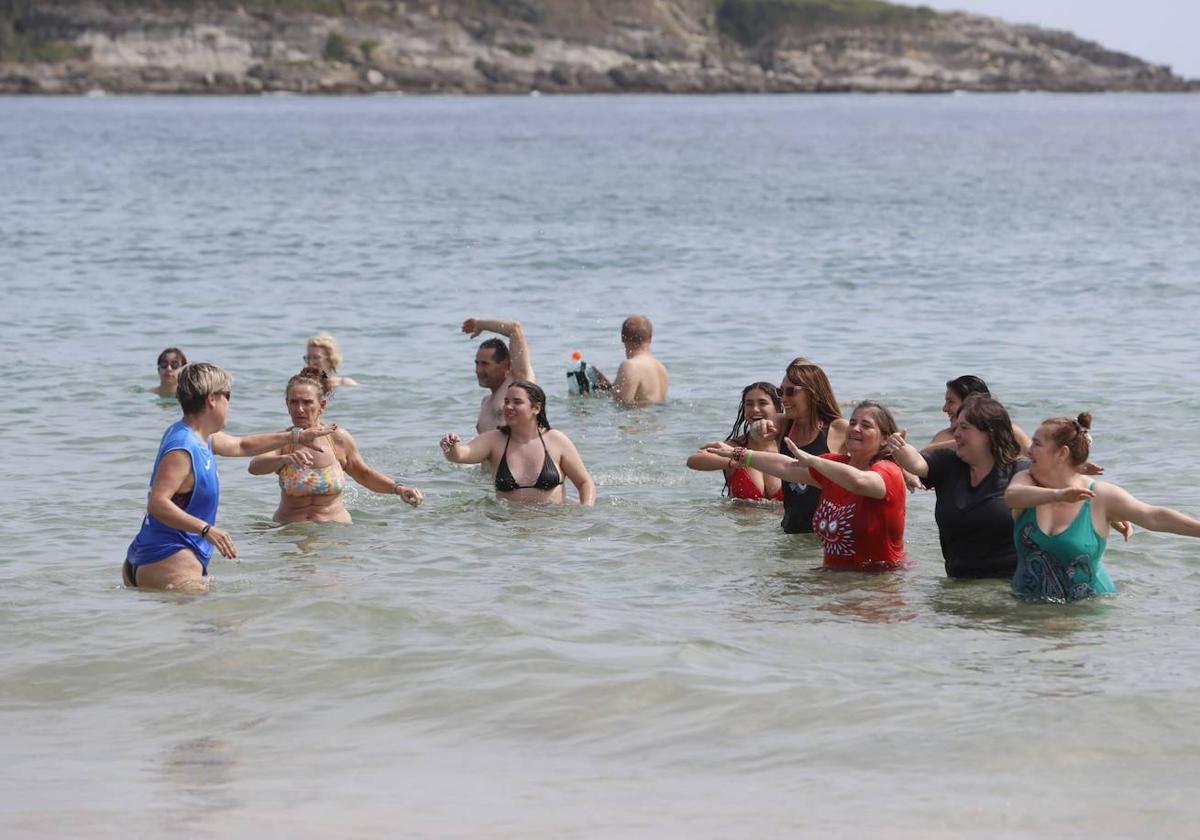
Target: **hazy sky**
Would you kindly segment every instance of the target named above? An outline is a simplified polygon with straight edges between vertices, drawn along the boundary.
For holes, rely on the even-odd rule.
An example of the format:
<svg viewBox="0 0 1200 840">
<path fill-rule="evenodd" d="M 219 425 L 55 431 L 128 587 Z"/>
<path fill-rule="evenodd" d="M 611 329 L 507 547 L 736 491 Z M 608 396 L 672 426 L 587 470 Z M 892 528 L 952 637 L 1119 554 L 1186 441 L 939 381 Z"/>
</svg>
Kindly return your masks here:
<svg viewBox="0 0 1200 840">
<path fill-rule="evenodd" d="M 1014 23 L 1034 23 L 1051 28 L 1068 30 L 1085 39 L 1098 42 L 1109 48 L 1128 53 L 1156 64 L 1169 64 L 1176 74 L 1189 78 L 1200 78 L 1200 0 L 1025 0 L 898 0 L 910 5 L 925 5 L 938 9 L 953 9 L 999 17 Z"/>
</svg>

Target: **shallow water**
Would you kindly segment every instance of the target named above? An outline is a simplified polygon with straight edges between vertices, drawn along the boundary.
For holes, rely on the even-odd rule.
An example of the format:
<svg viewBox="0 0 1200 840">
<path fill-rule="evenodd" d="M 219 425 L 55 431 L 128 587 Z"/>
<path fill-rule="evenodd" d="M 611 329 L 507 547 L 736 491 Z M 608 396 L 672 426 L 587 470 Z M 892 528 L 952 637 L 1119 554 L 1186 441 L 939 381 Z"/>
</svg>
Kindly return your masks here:
<svg viewBox="0 0 1200 840">
<path fill-rule="evenodd" d="M 928 495 L 910 497 L 907 543 L 917 568 L 885 576 L 823 573 L 815 540 L 781 534 L 775 511 L 720 500 L 720 479 L 681 466 L 694 446 L 727 433 L 743 383 L 778 379 L 791 356 L 807 354 L 826 368 L 842 401 L 880 397 L 918 438 L 939 430 L 942 382 L 967 371 L 983 376 L 1028 430 L 1043 416 L 1090 408 L 1096 415 L 1096 460 L 1135 495 L 1200 513 L 1190 441 L 1198 433 L 1193 316 L 1200 301 L 1200 99 L 1188 96 L 998 97 L 0 99 L 0 342 L 13 398 L 0 418 L 6 492 L 0 495 L 1 716 L 7 760 L 0 769 L 0 832 L 5 836 L 701 837 L 866 834 L 890 837 L 1191 836 L 1200 813 L 1189 786 L 1200 766 L 1200 544 L 1143 531 L 1107 555 L 1119 597 L 1062 608 L 1018 604 L 1003 583 L 945 580 Z M 327 417 L 351 429 L 371 462 L 426 492 L 420 511 L 359 489 L 349 499 L 353 526 L 270 526 L 277 485 L 223 459 L 221 522 L 238 541 L 237 561 L 214 560 L 213 592 L 194 598 L 123 590 L 118 566 L 140 520 L 154 448 L 176 411 L 133 387 L 153 384 L 156 353 L 172 343 L 235 373 L 231 432 L 286 427 L 281 388 L 316 328 L 335 332 L 361 388 L 338 391 Z M 444 431 L 470 432 L 478 406 L 470 342 L 456 327 L 468 315 L 519 317 L 527 327 L 551 422 L 574 438 L 601 489 L 595 510 L 524 508 L 494 502 L 479 472 L 444 463 L 435 443 Z M 565 397 L 564 367 L 574 348 L 611 373 L 619 362 L 618 324 L 631 311 L 650 315 L 673 381 L 668 405 L 634 412 Z"/>
</svg>

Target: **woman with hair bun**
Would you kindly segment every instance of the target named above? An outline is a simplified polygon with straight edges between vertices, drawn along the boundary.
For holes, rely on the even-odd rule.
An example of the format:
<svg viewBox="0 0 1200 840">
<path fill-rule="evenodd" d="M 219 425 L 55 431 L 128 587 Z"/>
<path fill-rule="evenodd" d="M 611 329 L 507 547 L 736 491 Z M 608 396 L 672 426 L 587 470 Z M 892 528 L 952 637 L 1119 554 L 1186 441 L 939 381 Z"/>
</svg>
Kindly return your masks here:
<svg viewBox="0 0 1200 840">
<path fill-rule="evenodd" d="M 448 433 L 441 438 L 440 446 L 446 459 L 454 463 L 467 464 L 487 463 L 491 469 L 497 498 L 509 500 L 562 503 L 566 501 L 563 477 L 570 479 L 577 489 L 580 503 L 589 506 L 595 503 L 596 487 L 572 441 L 560 431 L 552 429 L 546 415 L 546 397 L 544 391 L 532 381 L 516 379 L 507 387 L 503 401 L 504 426 L 483 432 L 464 445 L 456 433 Z"/>
<path fill-rule="evenodd" d="M 1094 480 L 1080 474 L 1080 467 L 1088 462 L 1092 440 L 1092 414 L 1085 412 L 1075 418 L 1055 417 L 1044 420 L 1034 435 L 1029 454 L 1031 467 L 1013 477 L 1005 494 L 1005 500 L 1013 510 L 1015 546 L 1018 560 L 1012 586 L 1015 595 L 1026 600 L 1067 602 L 1116 592 L 1103 562 L 1111 520 L 1127 520 L 1150 530 L 1200 538 L 1200 521 L 1167 507 L 1148 505 L 1113 483 Z"/>
<path fill-rule="evenodd" d="M 285 402 L 292 421 L 292 440 L 285 445 L 251 459 L 248 470 L 253 475 L 277 474 L 280 488 L 280 503 L 272 518 L 277 522 L 285 523 L 304 521 L 349 523 L 353 520 L 343 503 L 345 476 L 349 475 L 365 488 L 377 493 L 395 495 L 414 508 L 421 504 L 423 496 L 419 489 L 406 486 L 370 466 L 363 457 L 354 438 L 346 429 L 337 427 L 326 443 L 320 440 L 305 442 L 300 438 L 308 429 L 320 427 L 329 392 L 328 375 L 319 368 L 307 367 L 288 381 L 285 391 Z"/>
<path fill-rule="evenodd" d="M 892 413 L 876 402 L 863 401 L 855 408 L 846 431 L 846 454 L 827 453 L 814 455 L 791 442 L 792 457 L 777 453 L 757 453 L 722 442 L 707 444 L 706 450 L 729 458 L 730 467 L 751 466 L 786 480 L 816 487 L 820 498 L 812 517 L 812 529 L 823 542 L 825 567 L 877 571 L 897 568 L 906 564 L 904 531 L 907 497 L 904 474 L 883 444 L 897 429 Z"/>
<path fill-rule="evenodd" d="M 729 443 L 756 451 L 775 451 L 777 444 L 775 417 L 782 409 L 778 388 L 769 382 L 755 382 L 745 387 L 732 430 L 725 440 Z M 729 498 L 754 501 L 766 500 L 783 502 L 784 494 L 781 481 L 752 468 L 741 467 L 729 469 L 728 459 L 701 449 L 687 458 L 687 465 L 690 469 L 702 471 L 723 470 L 726 483 L 721 493 L 729 492 Z"/>
</svg>

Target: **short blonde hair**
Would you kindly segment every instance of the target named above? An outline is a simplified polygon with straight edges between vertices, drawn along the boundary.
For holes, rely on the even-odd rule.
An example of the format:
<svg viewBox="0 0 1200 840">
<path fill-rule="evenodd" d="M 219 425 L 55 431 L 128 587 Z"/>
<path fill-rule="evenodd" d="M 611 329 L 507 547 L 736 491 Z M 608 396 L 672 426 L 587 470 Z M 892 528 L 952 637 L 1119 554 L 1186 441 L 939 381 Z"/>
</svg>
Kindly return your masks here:
<svg viewBox="0 0 1200 840">
<path fill-rule="evenodd" d="M 324 350 L 328 355 L 333 369 L 336 370 L 340 368 L 343 360 L 339 345 L 333 336 L 326 332 L 320 332 L 309 337 L 306 343 L 306 347 L 316 347 Z"/>
<path fill-rule="evenodd" d="M 224 369 L 210 363 L 199 362 L 186 365 L 180 370 L 176 392 L 176 396 L 185 415 L 195 415 L 203 412 L 208 395 L 229 391 L 234 378 Z"/>
</svg>

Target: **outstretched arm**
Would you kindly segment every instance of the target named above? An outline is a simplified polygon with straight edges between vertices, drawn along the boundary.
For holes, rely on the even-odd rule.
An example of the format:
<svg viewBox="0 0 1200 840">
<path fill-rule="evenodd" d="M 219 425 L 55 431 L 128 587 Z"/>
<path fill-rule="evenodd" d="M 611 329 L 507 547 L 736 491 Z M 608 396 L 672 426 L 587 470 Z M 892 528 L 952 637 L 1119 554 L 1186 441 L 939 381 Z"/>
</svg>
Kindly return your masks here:
<svg viewBox="0 0 1200 840">
<path fill-rule="evenodd" d="M 469 443 L 463 444 L 459 436 L 454 433 L 448 433 L 442 437 L 439 445 L 443 452 L 445 458 L 452 463 L 469 464 L 478 464 L 488 460 L 492 450 L 492 444 L 496 436 L 504 434 L 495 430 L 484 432 L 472 439 Z"/>
<path fill-rule="evenodd" d="M 216 432 L 211 438 L 213 450 L 217 455 L 229 457 L 244 457 L 257 455 L 282 448 L 289 443 L 309 445 L 319 438 L 332 434 L 337 429 L 337 425 L 322 425 L 303 430 L 295 429 L 272 433 L 238 436 L 234 436 L 224 432 Z"/>
<path fill-rule="evenodd" d="M 526 334 L 521 323 L 515 320 L 508 321 L 493 319 L 468 318 L 462 325 L 462 331 L 475 338 L 484 331 L 494 332 L 509 338 L 510 371 L 513 378 L 535 381 Z"/>
<path fill-rule="evenodd" d="M 794 448 L 793 452 L 799 452 L 808 463 L 811 471 L 818 472 L 840 486 L 859 496 L 876 499 L 886 499 L 887 488 L 883 478 L 879 473 L 872 470 L 864 470 L 842 462 L 810 455 Z"/>
<path fill-rule="evenodd" d="M 1059 502 L 1074 502 L 1095 497 L 1095 492 L 1086 488 L 1072 485 L 1064 488 L 1048 488 L 1037 485 L 1027 469 L 1018 473 L 1012 478 L 1005 492 L 1004 500 L 1013 510 L 1018 511 L 1037 506 Z"/>
<path fill-rule="evenodd" d="M 1148 505 L 1116 485 L 1105 483 L 1098 483 L 1099 495 L 1103 503 L 1105 515 L 1111 520 L 1128 520 L 1149 530 L 1177 534 L 1185 536 L 1200 537 L 1200 521 L 1168 507 Z"/>
<path fill-rule="evenodd" d="M 768 475 L 774 476 L 786 481 L 804 484 L 814 484 L 809 468 L 793 458 L 779 453 L 755 451 L 747 451 L 751 461 L 748 465 Z M 712 442 L 702 447 L 706 452 L 725 458 L 725 467 L 729 466 L 729 462 L 738 448 L 726 442 Z M 741 464 L 746 465 L 746 456 L 742 456 Z"/>
<path fill-rule="evenodd" d="M 688 457 L 686 464 L 690 469 L 700 471 L 714 471 L 728 469 L 728 458 L 705 450 L 701 450 L 694 453 Z"/>
<path fill-rule="evenodd" d="M 889 436 L 884 444 L 890 452 L 895 462 L 906 472 L 921 478 L 928 476 L 929 466 L 923 455 L 913 446 L 906 441 L 906 429 Z"/>
<path fill-rule="evenodd" d="M 344 457 L 343 466 L 344 470 L 361 485 L 374 492 L 399 495 L 402 500 L 414 507 L 418 507 L 424 497 L 418 489 L 405 486 L 370 466 L 362 456 L 356 442 L 350 433 L 344 430 L 339 430 L 334 438 L 335 447 L 339 449 Z"/>
</svg>

